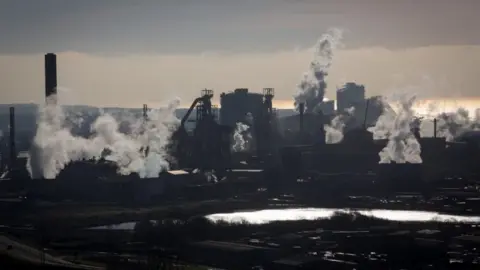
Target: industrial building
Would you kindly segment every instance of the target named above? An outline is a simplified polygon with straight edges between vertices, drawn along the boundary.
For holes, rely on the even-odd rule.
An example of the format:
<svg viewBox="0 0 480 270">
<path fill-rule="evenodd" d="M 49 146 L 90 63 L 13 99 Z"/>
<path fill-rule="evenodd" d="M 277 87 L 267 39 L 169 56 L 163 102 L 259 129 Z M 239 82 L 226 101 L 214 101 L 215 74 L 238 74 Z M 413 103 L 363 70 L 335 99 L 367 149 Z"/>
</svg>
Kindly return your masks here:
<svg viewBox="0 0 480 270">
<path fill-rule="evenodd" d="M 356 106 L 356 105 L 365 101 L 365 87 L 354 83 L 350 82 L 345 84 L 342 88 L 337 89 L 337 111 L 342 112 L 352 107 Z"/>
<path fill-rule="evenodd" d="M 263 104 L 263 95 L 259 93 L 250 93 L 248 89 L 244 88 L 239 88 L 230 93 L 222 93 L 220 96 L 220 102 L 221 106 L 220 111 L 220 124 L 228 126 L 235 128 L 237 122 L 246 122 L 247 114 L 251 113 L 254 118 L 258 118 L 262 108 Z"/>
<path fill-rule="evenodd" d="M 357 128 L 361 126 L 367 126 L 365 127 L 374 126 L 376 122 L 380 115 L 385 112 L 395 114 L 395 113 L 388 103 L 382 102 L 382 96 L 375 96 L 356 103 L 353 107 L 354 109 L 353 114 L 353 118 L 350 122 L 347 130 L 351 128 Z"/>
<path fill-rule="evenodd" d="M 248 124 L 252 130 L 253 140 L 251 152 L 238 154 L 243 161 L 249 160 L 249 168 L 256 167 L 264 169 L 270 166 L 278 169 L 280 159 L 298 174 L 305 168 L 314 169 L 320 172 L 336 173 L 348 171 L 356 172 L 360 171 L 365 172 L 374 171 L 378 163 L 378 154 L 387 142 L 374 142 L 371 133 L 366 130 L 366 126 L 372 126 L 384 110 L 391 110 L 379 97 L 365 98 L 365 86 L 347 82 L 344 87 L 337 90 L 337 114 L 353 106 L 355 110 L 354 116 L 355 124 L 346 129 L 342 143 L 335 145 L 325 145 L 325 133 L 324 126 L 334 114 L 334 101 L 324 101 L 320 106 L 320 110 L 313 112 L 306 112 L 305 104 L 299 104 L 299 114 L 284 118 L 277 122 L 275 111 L 272 107 L 274 88 L 264 88 L 262 93 L 250 93 L 248 89 L 240 88 L 228 93 L 221 93 L 221 105 L 219 121 L 212 104 L 213 90 L 207 89 L 201 91 L 201 96 L 194 100 L 173 136 L 169 148 L 172 159 L 171 169 L 180 170 L 184 168 L 197 168 L 203 171 L 213 171 L 220 180 L 235 168 L 232 150 L 232 135 L 237 123 L 242 122 Z M 103 160 L 98 161 L 83 161 L 70 164 L 56 178 L 71 180 L 75 179 L 92 179 L 93 181 L 111 178 L 121 182 L 138 181 L 137 177 L 124 177 L 116 176 L 117 172 L 115 165 Z M 26 159 L 19 156 L 16 140 L 15 109 L 10 109 L 9 155 L 3 151 L 2 168 L 9 167 L 10 178 L 28 178 L 25 168 Z M 56 55 L 47 54 L 45 58 L 45 97 L 55 94 L 56 82 Z M 435 160 L 424 164 L 438 163 L 436 158 L 442 154 L 429 149 L 443 149 L 445 143 L 421 141 L 425 160 Z M 145 186 L 160 190 L 165 189 L 164 184 L 155 179 L 142 180 Z M 188 132 L 185 126 L 194 110 L 196 115 L 194 132 Z M 119 197 L 135 197 L 132 201 L 138 201 L 138 196 L 119 192 Z M 34 176 L 38 176 L 39 168 L 32 162 L 31 167 Z M 148 193 L 148 188 L 141 192 L 146 198 L 156 196 Z M 181 177 L 162 174 L 163 179 Z M 78 187 L 79 197 L 84 195 Z M 291 165 L 298 163 L 297 169 Z M 144 118 L 147 110 L 144 106 Z M 72 187 L 70 183 L 66 185 Z"/>
<path fill-rule="evenodd" d="M 324 100 L 318 107 L 322 112 L 324 116 L 334 115 L 335 113 L 335 101 L 333 100 Z"/>
</svg>

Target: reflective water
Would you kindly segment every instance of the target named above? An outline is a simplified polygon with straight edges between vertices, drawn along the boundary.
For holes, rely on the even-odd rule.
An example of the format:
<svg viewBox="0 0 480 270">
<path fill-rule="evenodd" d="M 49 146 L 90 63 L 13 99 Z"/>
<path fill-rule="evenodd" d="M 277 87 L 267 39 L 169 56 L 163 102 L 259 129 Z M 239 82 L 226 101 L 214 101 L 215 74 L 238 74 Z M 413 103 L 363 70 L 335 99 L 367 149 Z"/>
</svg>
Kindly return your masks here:
<svg viewBox="0 0 480 270">
<path fill-rule="evenodd" d="M 94 227 L 88 229 L 97 230 L 133 230 L 135 227 L 137 222 L 128 222 L 124 223 L 111 225 Z"/>
<path fill-rule="evenodd" d="M 421 211 L 393 210 L 373 209 L 369 210 L 361 209 L 350 209 L 306 208 L 291 208 L 289 209 L 274 209 L 253 211 L 247 212 L 223 213 L 207 215 L 206 217 L 212 221 L 225 221 L 234 223 L 241 222 L 247 222 L 251 224 L 265 224 L 270 222 L 279 221 L 311 220 L 322 219 L 326 219 L 331 217 L 336 213 L 348 213 L 352 214 L 357 213 L 366 216 L 393 221 L 406 222 L 422 222 L 435 221 L 455 223 L 480 223 L 480 217 L 476 216 L 471 216 L 449 215 L 435 212 Z M 105 226 L 93 227 L 89 229 L 112 230 L 133 230 L 137 222 L 128 222 L 124 223 Z"/>
<path fill-rule="evenodd" d="M 134 230 L 136 225 L 139 222 L 134 221 L 132 222 L 128 222 L 117 224 L 101 226 L 93 227 L 92 227 L 88 229 L 95 230 Z M 158 222 L 154 220 L 153 220 L 149 221 L 154 225 Z"/>
<path fill-rule="evenodd" d="M 457 223 L 480 223 L 480 217 L 474 216 L 467 216 L 440 214 L 436 212 L 420 211 L 391 210 L 373 209 L 369 210 L 361 209 L 337 209 L 315 208 L 295 208 L 293 209 L 275 209 L 246 212 L 223 213 L 208 215 L 207 218 L 213 221 L 242 222 L 247 222 L 253 224 L 263 224 L 275 221 L 313 220 L 318 219 L 326 219 L 331 217 L 336 213 L 344 213 L 349 214 L 357 213 L 366 216 L 393 221 L 406 222 L 422 222 L 435 221 Z"/>
</svg>

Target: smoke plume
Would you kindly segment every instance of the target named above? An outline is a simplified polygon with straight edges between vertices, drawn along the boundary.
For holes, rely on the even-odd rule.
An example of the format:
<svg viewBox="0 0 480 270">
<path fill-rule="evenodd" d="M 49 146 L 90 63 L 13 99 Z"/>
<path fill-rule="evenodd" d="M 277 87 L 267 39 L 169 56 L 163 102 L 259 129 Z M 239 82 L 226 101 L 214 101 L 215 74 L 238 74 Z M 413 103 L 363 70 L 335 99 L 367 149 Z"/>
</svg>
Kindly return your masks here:
<svg viewBox="0 0 480 270">
<path fill-rule="evenodd" d="M 443 137 L 448 141 L 453 141 L 457 138 L 461 137 L 465 132 L 480 130 L 480 109 L 476 109 L 473 113 L 465 108 L 459 107 L 454 111 L 446 112 L 441 112 L 440 106 L 437 101 L 428 103 L 427 111 L 422 120 L 420 126 L 420 132 L 422 137 L 433 137 L 434 133 L 434 119 L 437 119 L 437 137 Z"/>
<path fill-rule="evenodd" d="M 327 144 L 334 144 L 339 143 L 343 140 L 344 134 L 344 129 L 346 125 L 346 124 L 352 117 L 354 113 L 355 107 L 350 107 L 352 108 L 346 109 L 345 113 L 342 113 L 335 116 L 331 121 L 330 125 L 325 125 L 324 130 L 325 128 L 325 139 Z"/>
<path fill-rule="evenodd" d="M 474 117 L 470 116 L 469 111 L 463 108 L 459 108 L 456 112 L 442 113 L 437 116 L 438 123 L 437 124 L 437 131 L 439 136 L 445 137 L 447 141 L 452 141 L 459 136 L 468 131 L 476 130 L 480 130 L 480 109 L 476 109 Z"/>
<path fill-rule="evenodd" d="M 247 149 L 247 144 L 248 140 L 250 137 L 249 128 L 251 128 L 247 125 L 237 121 L 236 125 L 236 129 L 234 130 L 233 139 L 234 145 L 233 143 L 232 150 L 235 152 L 239 152 L 246 151 Z"/>
<path fill-rule="evenodd" d="M 245 120 L 246 124 L 239 122 L 236 123 L 236 127 L 234 131 L 233 138 L 233 143 L 232 150 L 235 152 L 241 152 L 249 150 L 251 146 L 250 146 L 252 138 L 251 129 L 254 123 L 254 118 L 252 113 L 248 112 L 245 117 Z"/>
<path fill-rule="evenodd" d="M 388 140 L 387 144 L 379 154 L 380 158 L 380 163 L 422 163 L 420 145 L 417 139 L 412 132 L 412 125 L 416 122 L 415 113 L 412 107 L 413 107 L 416 97 L 417 96 L 405 94 L 399 97 L 397 101 L 400 105 L 396 113 L 385 110 L 377 121 L 375 126 L 368 130 L 373 133 L 374 139 L 386 139 Z M 387 103 L 387 98 L 382 101 Z"/>
<path fill-rule="evenodd" d="M 162 171 L 168 169 L 169 164 L 166 160 L 167 153 L 165 148 L 178 121 L 173 113 L 180 103 L 177 99 L 167 107 L 151 112 L 150 120 L 143 124 L 145 129 L 141 132 L 133 132 L 126 134 L 120 132 L 118 123 L 113 116 L 102 112 L 91 126 L 92 135 L 86 138 L 73 135 L 61 106 L 56 103 L 56 96 L 50 96 L 44 107 L 40 108 L 37 123 L 37 132 L 34 138 L 27 165 L 29 171 L 32 178 L 54 179 L 69 163 L 82 160 L 98 160 L 102 158 L 116 164 L 118 168 L 118 173 L 125 175 L 136 173 L 141 177 L 155 177 Z M 140 125 L 135 123 L 144 119 L 137 119 L 130 124 L 135 127 Z M 149 149 L 148 153 L 142 153 L 141 149 Z"/>
<path fill-rule="evenodd" d="M 328 74 L 328 70 L 332 63 L 334 52 L 341 44 L 340 41 L 342 37 L 342 31 L 338 29 L 331 29 L 325 34 L 321 36 L 315 47 L 315 54 L 308 71 L 304 75 L 297 87 L 297 92 L 294 96 L 295 106 L 297 110 L 300 103 L 305 103 L 305 112 L 308 113 L 314 112 L 315 108 L 324 100 L 326 85 L 325 78 Z"/>
</svg>

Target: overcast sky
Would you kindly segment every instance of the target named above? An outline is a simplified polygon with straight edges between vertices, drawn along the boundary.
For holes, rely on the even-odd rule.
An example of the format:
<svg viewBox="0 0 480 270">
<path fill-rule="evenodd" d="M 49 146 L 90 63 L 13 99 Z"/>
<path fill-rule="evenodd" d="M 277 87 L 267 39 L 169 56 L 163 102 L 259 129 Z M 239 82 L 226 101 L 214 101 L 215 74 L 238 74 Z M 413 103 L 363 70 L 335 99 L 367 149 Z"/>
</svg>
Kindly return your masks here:
<svg viewBox="0 0 480 270">
<path fill-rule="evenodd" d="M 189 102 L 202 88 L 213 88 L 217 93 L 239 87 L 250 87 L 259 92 L 262 87 L 275 87 L 279 100 L 290 100 L 296 85 L 308 66 L 311 56 L 309 49 L 329 27 L 345 28 L 345 46 L 336 56 L 329 79 L 330 91 L 327 95 L 333 99 L 335 86 L 346 81 L 355 81 L 366 85 L 367 92 L 372 95 L 423 81 L 427 76 L 431 82 L 421 95 L 432 97 L 480 97 L 477 80 L 480 74 L 477 67 L 480 63 L 479 0 L 257 0 L 0 0 L 0 82 L 0 102 L 41 102 L 43 90 L 43 53 L 54 52 L 58 54 L 59 85 L 68 90 L 72 102 L 98 105 L 107 104 L 126 106 L 136 106 L 145 103 L 157 103 L 176 95 Z"/>
</svg>

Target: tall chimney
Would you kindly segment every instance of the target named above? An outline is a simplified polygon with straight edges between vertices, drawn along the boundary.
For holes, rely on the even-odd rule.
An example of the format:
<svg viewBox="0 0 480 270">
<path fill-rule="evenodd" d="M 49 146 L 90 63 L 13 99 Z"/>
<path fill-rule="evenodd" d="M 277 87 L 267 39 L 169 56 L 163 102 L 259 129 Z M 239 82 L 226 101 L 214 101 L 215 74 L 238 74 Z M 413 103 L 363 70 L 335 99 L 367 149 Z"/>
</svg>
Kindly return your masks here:
<svg viewBox="0 0 480 270">
<path fill-rule="evenodd" d="M 144 104 L 143 107 L 143 116 L 146 121 L 148 117 L 148 108 L 147 104 Z"/>
<path fill-rule="evenodd" d="M 49 53 L 45 55 L 45 96 L 47 100 L 49 96 L 57 94 L 57 70 L 56 59 L 56 55 L 52 53 Z"/>
<path fill-rule="evenodd" d="M 304 103 L 300 103 L 299 106 L 299 130 L 300 134 L 303 134 L 304 130 L 304 117 L 305 105 Z"/>
<path fill-rule="evenodd" d="M 17 154 L 16 153 L 15 139 L 16 135 L 15 134 L 15 109 L 14 107 L 10 107 L 10 112 L 9 117 L 10 115 L 9 132 L 9 140 L 10 160 L 10 170 L 11 170 L 15 167 Z"/>
<path fill-rule="evenodd" d="M 434 118 L 434 125 L 433 129 L 434 127 L 433 133 L 433 137 L 436 138 L 437 138 L 437 120 L 438 119 Z"/>
</svg>

